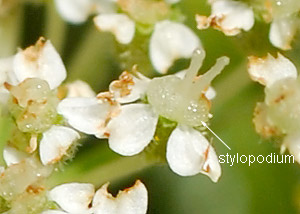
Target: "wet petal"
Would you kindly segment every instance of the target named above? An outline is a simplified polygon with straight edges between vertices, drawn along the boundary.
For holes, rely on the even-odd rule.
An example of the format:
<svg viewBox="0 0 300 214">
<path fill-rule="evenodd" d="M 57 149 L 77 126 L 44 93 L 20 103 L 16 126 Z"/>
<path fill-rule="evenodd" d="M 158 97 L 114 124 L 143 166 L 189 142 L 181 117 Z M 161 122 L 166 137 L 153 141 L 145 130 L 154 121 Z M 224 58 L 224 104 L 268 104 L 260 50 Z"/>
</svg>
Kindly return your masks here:
<svg viewBox="0 0 300 214">
<path fill-rule="evenodd" d="M 167 160 L 171 169 L 176 173 L 182 176 L 191 176 L 200 173 L 206 174 L 210 177 L 212 181 L 217 182 L 221 174 L 221 169 L 218 160 L 218 158 L 213 148 L 202 134 L 189 126 L 179 125 L 172 133 L 169 138 L 167 145 Z"/>
<path fill-rule="evenodd" d="M 77 24 L 81 23 L 87 20 L 92 11 L 92 7 L 93 5 L 91 0 L 55 0 L 55 3 L 58 11 L 63 18 L 67 21 L 72 23 Z"/>
<path fill-rule="evenodd" d="M 49 194 L 49 199 L 56 202 L 63 210 L 68 212 L 69 213 L 78 213 L 82 214 L 89 213 L 89 205 L 91 202 L 93 198 L 94 194 L 94 187 L 92 184 L 84 183 L 67 183 L 69 184 L 64 184 L 57 186 L 50 191 Z"/>
<path fill-rule="evenodd" d="M 80 80 L 77 80 L 71 83 L 68 83 L 66 86 L 68 91 L 67 93 L 67 97 L 95 97 L 96 95 L 95 93 L 89 85 L 85 82 Z"/>
<path fill-rule="evenodd" d="M 117 197 L 115 199 L 107 190 L 108 184 L 103 185 L 96 193 L 93 202 L 94 213 L 97 214 L 146 214 L 148 201 L 147 190 L 143 183 L 137 180 L 134 186 L 118 193 Z"/>
<path fill-rule="evenodd" d="M 50 129 L 43 133 L 43 136 L 41 140 L 39 149 L 41 161 L 44 165 L 51 164 L 53 164 L 57 162 L 66 154 L 68 149 L 69 149 L 73 142 L 80 138 L 80 135 L 74 130 L 70 128 L 62 126 L 59 126 L 53 125 Z"/>
<path fill-rule="evenodd" d="M 158 117 L 153 111 L 150 105 L 146 104 L 129 104 L 121 107 L 121 113 L 110 121 L 107 126 L 109 134 L 109 145 L 112 150 L 122 155 L 129 156 L 137 154 L 140 152 L 149 144 L 153 137 L 158 119 Z"/>
<path fill-rule="evenodd" d="M 250 30 L 254 24 L 254 14 L 252 9 L 246 4 L 241 2 L 226 0 L 216 1 L 212 2 L 212 13 L 210 17 L 207 17 L 198 15 L 196 16 L 197 26 L 198 29 L 205 29 L 210 26 L 216 29 L 220 30 L 229 36 L 233 36 L 238 34 L 242 29 L 246 31 Z"/>
<path fill-rule="evenodd" d="M 269 87 L 274 83 L 279 80 L 287 78 L 291 78 L 296 79 L 297 77 L 297 70 L 293 63 L 288 59 L 279 53 L 276 59 L 272 55 L 268 54 L 267 57 L 263 58 L 259 58 L 254 56 L 249 57 L 248 70 L 249 73 L 252 79 L 253 80 L 258 82 L 265 86 Z"/>
<path fill-rule="evenodd" d="M 9 166 L 15 164 L 17 164 L 29 156 L 24 152 L 20 151 L 15 148 L 9 146 L 5 146 L 4 150 L 3 151 L 3 157 L 8 167 Z"/>
<path fill-rule="evenodd" d="M 197 36 L 193 33 L 194 32 L 185 26 L 186 25 L 166 20 L 159 22 L 155 25 L 155 28 L 150 40 L 150 58 L 153 65 L 156 70 L 161 73 L 166 73 L 167 71 L 172 65 L 175 60 L 181 58 L 188 58 L 192 56 L 193 52 L 196 48 L 201 46 L 200 41 Z"/>
<path fill-rule="evenodd" d="M 127 103 L 135 101 L 141 98 L 145 95 L 149 81 L 151 81 L 149 79 L 139 74 L 141 78 L 136 77 L 130 73 L 125 71 L 120 75 L 119 80 L 116 80 L 111 83 L 109 87 L 109 91 L 113 93 L 116 100 L 121 103 Z"/>
<path fill-rule="evenodd" d="M 104 125 L 106 117 L 109 111 L 110 105 L 107 103 L 101 103 L 95 98 L 89 98 L 77 97 L 75 98 L 67 98 L 61 101 L 58 106 L 58 113 L 63 115 L 69 124 L 74 128 L 84 133 L 96 135 L 104 132 Z"/>
<path fill-rule="evenodd" d="M 289 17 L 285 17 L 287 18 L 283 18 L 275 19 L 271 24 L 269 38 L 271 42 L 274 46 L 283 50 L 287 50 L 291 49 L 291 43 L 296 33 L 297 26 L 295 20 Z"/>
<path fill-rule="evenodd" d="M 129 44 L 132 40 L 134 36 L 135 32 L 135 24 L 127 15 L 123 14 L 101 14 L 94 18 L 94 21 L 96 25 L 100 31 L 107 31 L 113 33 L 116 38 L 117 41 L 122 44 Z"/>
<path fill-rule="evenodd" d="M 5 167 L 1 166 L 0 167 L 0 174 L 1 174 L 5 171 Z"/>
<path fill-rule="evenodd" d="M 298 133 L 293 133 L 295 134 L 290 134 L 288 135 L 284 138 L 283 147 L 289 148 L 288 149 L 291 155 L 293 155 L 295 159 L 299 164 L 300 162 L 300 134 Z"/>
<path fill-rule="evenodd" d="M 47 81 L 51 89 L 58 87 L 66 77 L 66 70 L 62 61 L 59 55 L 49 40 L 45 42 L 44 38 L 40 38 L 38 42 L 34 46 L 30 46 L 30 47 L 24 50 L 20 50 L 16 55 L 14 59 L 14 72 L 17 79 L 20 82 L 28 78 L 39 78 Z"/>
</svg>

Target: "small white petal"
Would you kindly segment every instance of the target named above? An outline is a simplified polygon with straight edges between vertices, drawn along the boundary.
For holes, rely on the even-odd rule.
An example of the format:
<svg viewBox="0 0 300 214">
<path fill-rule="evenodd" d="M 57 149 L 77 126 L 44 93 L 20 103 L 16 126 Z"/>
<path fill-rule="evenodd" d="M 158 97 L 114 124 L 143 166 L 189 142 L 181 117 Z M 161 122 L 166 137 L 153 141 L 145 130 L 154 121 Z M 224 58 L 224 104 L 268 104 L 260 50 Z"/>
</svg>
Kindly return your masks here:
<svg viewBox="0 0 300 214">
<path fill-rule="evenodd" d="M 67 212 L 56 210 L 47 210 L 45 211 L 44 211 L 40 214 L 69 214 Z"/>
<path fill-rule="evenodd" d="M 293 133 L 295 134 L 290 134 L 288 135 L 284 138 L 283 147 L 287 147 L 291 155 L 293 155 L 295 159 L 299 164 L 300 162 L 300 134 L 298 133 Z"/>
<path fill-rule="evenodd" d="M 75 213 L 82 214 L 89 213 L 89 205 L 91 202 L 93 198 L 94 194 L 94 187 L 92 184 L 84 183 L 67 183 L 69 184 L 64 184 L 57 186 L 50 191 L 49 194 L 49 199 L 56 202 L 63 210 L 69 213 Z"/>
<path fill-rule="evenodd" d="M 134 36 L 135 32 L 135 22 L 128 17 L 127 15 L 123 14 L 101 14 L 94 18 L 94 21 L 98 29 L 102 31 L 107 31 L 113 33 L 119 43 L 124 44 L 129 44 L 132 40 Z"/>
<path fill-rule="evenodd" d="M 265 86 L 269 87 L 274 83 L 279 80 L 287 78 L 291 78 L 296 79 L 297 77 L 297 70 L 294 64 L 288 59 L 279 53 L 276 59 L 272 55 L 268 54 L 268 56 L 264 58 L 258 58 L 253 56 L 249 57 L 248 71 L 252 79 L 253 80 L 258 82 Z"/>
<path fill-rule="evenodd" d="M 183 58 L 187 58 L 191 57 L 195 49 L 201 46 L 200 40 L 198 38 L 189 28 L 182 24 L 166 20 L 159 22 L 155 25 L 155 28 L 150 40 L 150 58 L 153 65 L 156 70 L 161 73 L 166 73 L 176 59 Z"/>
<path fill-rule="evenodd" d="M 222 23 L 222 28 L 230 30 L 237 29 L 242 29 L 246 31 L 250 30 L 254 24 L 254 14 L 252 9 L 245 4 L 241 2 L 225 0 L 223 1 L 216 1 L 216 2 L 212 4 L 212 14 L 216 16 L 222 17 L 222 16 L 226 17 L 222 20 L 221 25 Z"/>
<path fill-rule="evenodd" d="M 129 156 L 137 154 L 140 152 L 149 144 L 153 137 L 155 132 L 156 126 L 158 120 L 158 116 L 154 113 L 150 105 L 146 104 L 129 104 L 121 107 L 121 113 L 110 121 L 107 126 L 108 131 L 110 135 L 109 138 L 109 145 L 112 150 L 122 155 Z"/>
<path fill-rule="evenodd" d="M 28 48 L 24 50 L 20 50 L 16 55 L 14 59 L 14 72 L 16 77 L 19 82 L 21 82 L 28 78 L 39 78 L 47 81 L 51 89 L 53 89 L 57 87 L 63 82 L 66 77 L 66 70 L 62 61 L 59 55 L 49 40 L 45 42 L 42 37 L 35 45 Z"/>
<path fill-rule="evenodd" d="M 233 36 L 238 34 L 242 29 L 246 31 L 250 30 L 253 26 L 255 21 L 254 16 L 253 10 L 246 4 L 241 2 L 228 0 L 222 0 L 218 1 L 211 1 L 212 7 L 212 12 L 211 16 L 207 17 L 206 16 L 196 15 L 197 27 L 199 29 L 205 29 L 211 26 L 216 29 L 220 30 L 228 36 Z"/>
<path fill-rule="evenodd" d="M 6 104 L 10 96 L 10 94 L 8 90 L 3 87 L 0 87 L 0 104 Z"/>
<path fill-rule="evenodd" d="M 116 80 L 111 83 L 109 87 L 109 91 L 114 94 L 115 99 L 120 103 L 126 103 L 133 102 L 141 98 L 146 92 L 148 84 L 150 80 L 139 73 L 138 74 L 141 78 L 136 77 L 130 73 L 125 71 L 120 75 L 119 80 Z"/>
<path fill-rule="evenodd" d="M 209 100 L 211 100 L 215 98 L 216 94 L 216 92 L 214 88 L 210 86 L 209 86 L 205 93 L 206 98 Z"/>
<path fill-rule="evenodd" d="M 96 95 L 95 93 L 89 85 L 85 82 L 80 80 L 77 80 L 75 81 L 66 85 L 68 92 L 67 91 L 67 96 L 68 98 L 73 97 L 95 97 Z"/>
<path fill-rule="evenodd" d="M 194 175 L 198 173 L 202 173 L 208 175 L 212 181 L 217 182 L 221 174 L 221 170 L 216 153 L 205 137 L 199 132 L 194 129 L 187 126 L 182 125 L 178 125 L 174 131 L 170 135 L 167 145 L 167 160 L 171 169 L 176 173 L 182 176 L 189 176 Z"/>
<path fill-rule="evenodd" d="M 146 214 L 148 201 L 147 190 L 143 183 L 139 181 L 137 181 L 134 186 L 130 188 L 120 192 L 115 199 L 107 190 L 108 184 L 103 185 L 96 193 L 93 202 L 93 208 L 95 209 L 94 214 Z"/>
<path fill-rule="evenodd" d="M 50 129 L 43 133 L 43 136 L 41 140 L 39 149 L 41 161 L 44 165 L 51 164 L 53 164 L 59 161 L 67 152 L 67 151 L 74 141 L 80 138 L 80 135 L 74 130 L 70 128 L 62 126 L 59 126 L 53 125 Z"/>
<path fill-rule="evenodd" d="M 165 2 L 167 2 L 169 4 L 174 4 L 180 2 L 182 0 L 165 0 Z"/>
<path fill-rule="evenodd" d="M 84 133 L 96 135 L 104 132 L 104 126 L 105 120 L 109 110 L 110 106 L 108 103 L 101 103 L 95 98 L 90 98 L 76 97 L 74 98 L 66 98 L 60 102 L 57 109 L 59 114 L 62 114 L 70 125 L 74 128 Z"/>
<path fill-rule="evenodd" d="M 55 0 L 56 6 L 58 11 L 63 18 L 67 21 L 72 23 L 77 24 L 81 23 L 87 20 L 92 11 L 92 7 L 93 5 L 91 0 Z"/>
<path fill-rule="evenodd" d="M 6 145 L 3 151 L 3 157 L 7 165 L 8 166 L 19 163 L 27 157 L 29 156 L 24 152 L 20 151 L 15 148 L 7 146 Z"/>
<path fill-rule="evenodd" d="M 4 172 L 5 171 L 5 167 L 1 166 L 0 167 L 0 174 Z"/>
<path fill-rule="evenodd" d="M 289 17 L 287 17 L 283 18 L 275 19 L 271 24 L 269 36 L 269 38 L 271 42 L 274 46 L 283 50 L 286 50 L 291 49 L 291 43 L 293 38 L 294 38 L 296 31 L 296 24 L 295 20 Z"/>
</svg>

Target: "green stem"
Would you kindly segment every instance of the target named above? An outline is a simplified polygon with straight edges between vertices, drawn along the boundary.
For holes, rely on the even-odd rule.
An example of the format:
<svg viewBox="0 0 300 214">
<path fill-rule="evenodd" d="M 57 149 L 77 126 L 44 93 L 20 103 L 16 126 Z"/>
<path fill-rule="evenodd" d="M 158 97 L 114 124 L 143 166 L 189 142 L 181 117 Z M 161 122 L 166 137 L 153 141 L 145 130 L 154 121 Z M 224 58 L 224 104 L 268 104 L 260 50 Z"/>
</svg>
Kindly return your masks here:
<svg viewBox="0 0 300 214">
<path fill-rule="evenodd" d="M 63 46 L 65 33 L 66 31 L 66 25 L 57 12 L 55 6 L 54 1 L 49 1 L 45 3 L 47 4 L 47 10 L 46 28 L 45 35 L 47 39 L 49 39 L 57 50 L 61 53 Z"/>
<path fill-rule="evenodd" d="M 0 53 L 0 57 L 6 57 L 12 55 L 16 52 L 16 47 L 19 46 L 19 40 L 21 28 L 22 7 L 18 6 L 13 7 L 8 13 L 2 16 L 4 17 L 0 17 L 0 48 L 1 46 Z"/>
<path fill-rule="evenodd" d="M 64 183 L 75 182 L 82 182 L 91 183 L 97 186 L 101 185 L 106 182 L 110 181 L 111 182 L 117 179 L 119 179 L 136 172 L 158 163 L 158 159 L 153 158 L 149 158 L 146 153 L 141 153 L 135 156 L 129 157 L 122 157 L 112 152 L 107 148 L 102 149 L 98 153 L 95 148 L 93 148 L 94 152 L 88 155 L 89 152 L 84 152 L 85 154 L 77 156 L 73 163 L 65 168 L 62 172 L 56 172 L 48 181 L 48 186 L 51 187 Z"/>
</svg>

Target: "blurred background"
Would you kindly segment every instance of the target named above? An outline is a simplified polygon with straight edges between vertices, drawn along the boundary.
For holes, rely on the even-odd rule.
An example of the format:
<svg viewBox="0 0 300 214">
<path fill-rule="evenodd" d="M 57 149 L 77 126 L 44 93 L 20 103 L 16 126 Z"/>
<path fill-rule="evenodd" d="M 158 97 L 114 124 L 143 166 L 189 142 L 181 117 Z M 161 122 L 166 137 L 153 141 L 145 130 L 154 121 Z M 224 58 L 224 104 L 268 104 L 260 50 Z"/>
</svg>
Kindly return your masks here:
<svg viewBox="0 0 300 214">
<path fill-rule="evenodd" d="M 107 181 L 111 182 L 110 190 L 115 193 L 120 189 L 131 186 L 136 179 L 141 179 L 147 187 L 149 192 L 149 214 L 196 214 L 200 213 L 211 214 L 220 213 L 227 214 L 242 213 L 246 214 L 267 213 L 300 213 L 300 169 L 299 164 L 284 164 L 253 163 L 250 167 L 246 164 L 222 164 L 222 175 L 218 183 L 214 183 L 206 176 L 200 174 L 192 177 L 181 177 L 176 175 L 165 165 L 152 166 L 142 170 L 135 170 L 143 167 L 143 163 L 136 159 L 120 157 L 109 149 L 106 141 L 90 137 L 84 139 L 77 154 L 72 162 L 68 162 L 62 167 L 64 171 L 53 176 L 53 182 L 59 182 L 78 181 L 77 177 L 83 182 L 92 182 L 99 186 Z M 141 35 L 137 35 L 133 43 L 129 47 L 117 44 L 112 35 L 108 33 L 100 33 L 93 24 L 91 19 L 81 25 L 71 25 L 63 21 L 57 12 L 52 1 L 23 1 L 21 5 L 16 5 L 5 17 L 1 17 L 0 35 L 1 43 L 0 51 L 1 57 L 9 56 L 17 52 L 17 47 L 24 48 L 35 43 L 40 36 L 44 36 L 51 41 L 61 55 L 68 71 L 68 81 L 80 79 L 89 83 L 96 92 L 106 90 L 110 82 L 115 79 L 125 69 L 130 69 L 133 64 L 138 64 L 140 72 L 151 77 L 159 75 L 152 68 L 147 56 L 147 45 L 148 40 Z M 252 120 L 254 108 L 257 102 L 264 100 L 263 87 L 250 81 L 247 71 L 247 55 L 265 56 L 268 52 L 275 54 L 278 50 L 271 46 L 268 39 L 268 25 L 258 21 L 250 32 L 243 33 L 236 37 L 226 37 L 220 32 L 211 29 L 200 31 L 196 29 L 195 14 L 209 15 L 210 9 L 205 1 L 182 0 L 179 5 L 185 17 L 185 23 L 197 33 L 207 53 L 204 66 L 199 73 L 204 72 L 213 65 L 218 57 L 225 55 L 230 57 L 231 63 L 213 83 L 218 95 L 213 102 L 211 128 L 232 148 L 231 152 L 214 137 L 213 144 L 218 155 L 235 154 L 243 155 L 266 156 L 272 153 L 279 154 L 279 140 L 267 141 L 258 136 L 255 132 Z M 292 50 L 282 53 L 288 57 L 299 67 L 300 45 L 298 36 L 294 41 Z M 189 60 L 178 60 L 172 68 L 171 72 L 178 71 L 188 66 Z M 131 57 L 127 58 L 125 53 L 128 48 L 131 52 Z M 84 176 L 86 172 L 95 170 L 97 173 Z"/>
</svg>

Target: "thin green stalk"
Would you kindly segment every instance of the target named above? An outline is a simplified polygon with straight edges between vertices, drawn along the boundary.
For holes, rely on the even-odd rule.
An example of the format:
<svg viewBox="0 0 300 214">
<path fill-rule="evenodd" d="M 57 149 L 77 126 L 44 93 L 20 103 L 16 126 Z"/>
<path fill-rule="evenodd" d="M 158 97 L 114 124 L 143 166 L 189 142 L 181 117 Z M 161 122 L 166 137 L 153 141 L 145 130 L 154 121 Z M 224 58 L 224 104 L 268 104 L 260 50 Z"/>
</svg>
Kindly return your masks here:
<svg viewBox="0 0 300 214">
<path fill-rule="evenodd" d="M 47 4 L 46 25 L 45 37 L 50 40 L 58 51 L 60 54 L 63 48 L 65 32 L 66 32 L 66 25 L 64 21 L 62 19 L 57 12 L 56 7 L 55 9 L 54 1 L 49 1 L 45 4 Z"/>
</svg>

